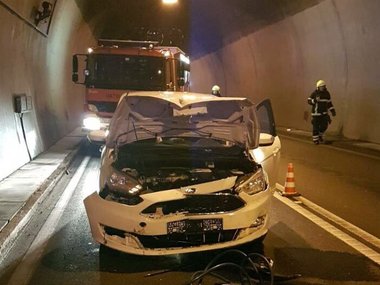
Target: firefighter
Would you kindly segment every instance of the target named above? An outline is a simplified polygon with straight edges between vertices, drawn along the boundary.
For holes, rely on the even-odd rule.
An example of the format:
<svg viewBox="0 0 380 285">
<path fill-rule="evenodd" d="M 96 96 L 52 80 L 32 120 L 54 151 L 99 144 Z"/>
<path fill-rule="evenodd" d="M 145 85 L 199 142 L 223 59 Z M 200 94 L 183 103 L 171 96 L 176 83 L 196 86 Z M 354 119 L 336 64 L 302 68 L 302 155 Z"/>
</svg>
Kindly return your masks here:
<svg viewBox="0 0 380 285">
<path fill-rule="evenodd" d="M 308 102 L 312 107 L 311 113 L 312 117 L 313 135 L 312 139 L 313 139 L 314 144 L 319 145 L 318 144 L 323 142 L 323 133 L 327 130 L 328 126 L 331 122 L 331 119 L 328 112 L 331 112 L 332 116 L 336 117 L 336 112 L 332 102 L 330 94 L 327 89 L 326 84 L 323 80 L 318 80 L 316 84 L 316 90 L 312 93 L 308 99 Z"/>
<path fill-rule="evenodd" d="M 212 88 L 212 95 L 216 96 L 221 97 L 220 88 L 218 85 L 214 85 Z"/>
</svg>

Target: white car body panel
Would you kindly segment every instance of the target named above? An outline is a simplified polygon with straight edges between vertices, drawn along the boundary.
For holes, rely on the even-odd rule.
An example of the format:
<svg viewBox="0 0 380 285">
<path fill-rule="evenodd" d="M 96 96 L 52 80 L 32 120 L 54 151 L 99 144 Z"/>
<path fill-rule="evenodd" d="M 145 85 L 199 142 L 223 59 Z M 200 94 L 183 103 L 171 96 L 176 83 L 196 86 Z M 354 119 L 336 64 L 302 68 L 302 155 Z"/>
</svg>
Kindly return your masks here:
<svg viewBox="0 0 380 285">
<path fill-rule="evenodd" d="M 159 248 L 146 248 L 139 242 L 130 235 L 123 239 L 119 237 L 107 235 L 101 225 L 107 225 L 111 227 L 136 234 L 159 235 L 167 235 L 167 223 L 190 218 L 184 213 L 151 218 L 147 216 L 142 216 L 139 212 L 148 206 L 146 204 L 152 204 L 158 200 L 163 200 L 167 199 L 174 200 L 183 198 L 184 194 L 179 190 L 172 190 L 160 192 L 161 198 L 156 195 L 156 200 L 144 200 L 144 204 L 139 205 L 140 207 L 131 212 L 126 205 L 102 199 L 96 192 L 86 198 L 84 202 L 86 207 L 87 215 L 91 217 L 90 222 L 91 229 L 94 239 L 98 242 L 120 251 L 141 255 L 160 255 L 186 253 L 217 249 L 240 245 L 254 240 L 266 234 L 268 219 L 267 212 L 270 206 L 272 194 L 269 189 L 259 195 L 254 197 L 255 200 L 251 207 L 246 207 L 230 214 L 223 213 L 219 214 L 215 213 L 212 218 L 223 218 L 223 227 L 225 230 L 238 228 L 247 229 L 240 232 L 238 238 L 232 241 L 223 242 L 212 244 L 187 247 Z M 253 225 L 257 218 L 265 215 L 265 220 L 259 226 L 255 227 Z M 197 215 L 195 219 L 209 219 L 210 215 Z M 145 222 L 148 226 L 143 228 L 138 224 Z M 154 198 L 153 195 L 149 198 Z"/>
<path fill-rule="evenodd" d="M 269 181 L 271 186 L 271 188 L 275 187 L 276 180 L 276 176 L 278 172 L 278 168 L 280 157 L 281 144 L 280 140 L 278 136 L 275 136 L 272 145 L 267 145 L 261 146 L 255 149 L 250 149 L 249 152 L 255 161 L 263 166 L 265 170 L 269 177 Z"/>
<path fill-rule="evenodd" d="M 122 97 L 110 125 L 110 133 L 102 153 L 99 192 L 92 193 L 84 201 L 93 237 L 99 243 L 123 252 L 140 255 L 161 255 L 186 253 L 232 247 L 250 242 L 264 236 L 268 230 L 269 210 L 272 197 L 267 173 L 261 169 L 260 163 L 273 166 L 281 145 L 277 137 L 265 136 L 266 146 L 259 146 L 259 136 L 260 130 L 255 113 L 255 105 L 244 98 L 217 97 L 205 94 L 172 92 L 138 92 Z M 219 102 L 238 105 L 243 114 L 215 109 L 213 114 L 217 117 L 221 114 L 223 120 L 201 121 L 190 120 L 205 108 Z M 175 114 L 171 120 L 162 120 L 163 116 L 152 115 L 153 110 L 160 110 L 153 104 L 156 100 L 171 107 Z M 144 109 L 140 112 L 135 111 L 146 102 L 153 109 Z M 167 144 L 173 138 L 182 138 L 184 142 Z M 205 133 L 197 132 L 198 128 L 207 129 Z M 138 102 L 142 105 L 134 105 L 129 102 Z M 120 135 L 125 136 L 120 141 Z M 132 185 L 129 189 L 126 185 Z"/>
</svg>

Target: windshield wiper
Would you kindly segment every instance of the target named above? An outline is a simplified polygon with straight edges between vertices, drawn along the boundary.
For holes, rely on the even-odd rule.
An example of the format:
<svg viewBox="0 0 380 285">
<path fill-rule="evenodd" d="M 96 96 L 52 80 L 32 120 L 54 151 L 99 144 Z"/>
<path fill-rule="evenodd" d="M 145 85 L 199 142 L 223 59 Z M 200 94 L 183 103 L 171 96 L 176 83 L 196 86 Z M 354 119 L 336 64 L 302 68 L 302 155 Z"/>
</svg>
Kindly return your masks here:
<svg viewBox="0 0 380 285">
<path fill-rule="evenodd" d="M 135 133 L 136 141 L 138 141 L 138 138 L 135 125 L 133 121 L 132 123 L 134 132 Z"/>
<path fill-rule="evenodd" d="M 134 123 L 133 124 L 133 129 L 126 132 L 124 132 L 120 134 L 116 137 L 115 144 L 118 145 L 118 140 L 119 142 L 120 137 L 130 134 L 132 132 L 136 133 L 135 134 L 136 139 L 138 142 L 137 131 L 138 130 L 142 130 L 149 134 L 150 134 L 154 137 L 158 135 L 156 133 L 151 131 L 147 129 L 142 127 L 137 127 L 137 129 Z"/>
</svg>

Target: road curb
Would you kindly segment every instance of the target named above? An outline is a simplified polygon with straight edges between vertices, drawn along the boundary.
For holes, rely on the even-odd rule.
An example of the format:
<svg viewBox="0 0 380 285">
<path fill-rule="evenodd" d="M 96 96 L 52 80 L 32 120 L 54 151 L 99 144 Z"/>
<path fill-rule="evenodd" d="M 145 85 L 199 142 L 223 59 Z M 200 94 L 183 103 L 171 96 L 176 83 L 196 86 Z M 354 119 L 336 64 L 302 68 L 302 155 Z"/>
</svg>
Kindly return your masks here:
<svg viewBox="0 0 380 285">
<path fill-rule="evenodd" d="M 82 142 L 80 141 L 66 156 L 57 167 L 34 192 L 25 202 L 18 212 L 12 217 L 0 233 L 0 264 L 8 254 L 17 239 L 19 232 L 23 230 L 28 224 L 31 218 L 40 204 L 44 201 L 54 188 L 54 187 L 67 172 L 68 168 L 80 150 Z"/>
</svg>

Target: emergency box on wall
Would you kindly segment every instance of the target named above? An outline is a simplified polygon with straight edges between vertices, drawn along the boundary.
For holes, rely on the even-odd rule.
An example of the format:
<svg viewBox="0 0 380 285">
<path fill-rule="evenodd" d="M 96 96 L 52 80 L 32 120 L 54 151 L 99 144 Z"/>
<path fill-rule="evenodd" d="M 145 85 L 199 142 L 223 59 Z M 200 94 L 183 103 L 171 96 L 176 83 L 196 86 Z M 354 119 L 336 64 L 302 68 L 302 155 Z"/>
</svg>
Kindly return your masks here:
<svg viewBox="0 0 380 285">
<path fill-rule="evenodd" d="M 32 110 L 32 97 L 25 94 L 17 94 L 13 96 L 14 110 L 15 113 L 24 113 L 28 112 Z"/>
</svg>

